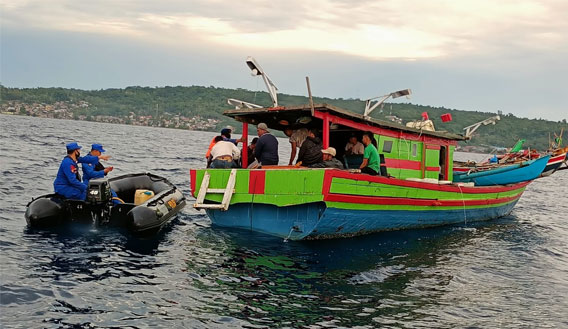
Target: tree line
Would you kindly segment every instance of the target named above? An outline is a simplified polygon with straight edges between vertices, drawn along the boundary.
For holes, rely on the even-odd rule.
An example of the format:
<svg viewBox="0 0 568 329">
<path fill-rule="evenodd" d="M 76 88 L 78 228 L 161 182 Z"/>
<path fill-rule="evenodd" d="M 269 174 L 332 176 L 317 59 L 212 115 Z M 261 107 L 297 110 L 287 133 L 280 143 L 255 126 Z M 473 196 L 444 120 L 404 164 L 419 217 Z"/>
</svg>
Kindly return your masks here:
<svg viewBox="0 0 568 329">
<path fill-rule="evenodd" d="M 116 88 L 96 90 L 84 90 L 65 88 L 11 88 L 0 85 L 0 104 L 11 102 L 53 104 L 57 102 L 87 102 L 89 106 L 73 110 L 75 117 L 103 115 L 112 116 L 128 116 L 131 112 L 137 115 L 161 115 L 166 114 L 193 117 L 198 115 L 202 117 L 220 120 L 218 127 L 228 124 L 238 127 L 235 121 L 222 115 L 223 111 L 232 108 L 226 102 L 229 97 L 263 105 L 271 104 L 271 100 L 267 92 L 199 86 L 145 87 L 134 86 L 121 89 Z M 550 134 L 568 130 L 566 119 L 557 122 L 540 119 L 519 118 L 510 113 L 501 116 L 501 120 L 495 125 L 480 127 L 472 140 L 463 145 L 510 147 L 519 139 L 526 139 L 525 147 L 529 147 L 544 150 L 548 147 Z M 421 113 L 427 112 L 437 129 L 462 134 L 464 127 L 483 120 L 498 113 L 460 110 L 419 105 L 408 103 L 386 103 L 381 109 L 377 109 L 371 114 L 374 118 L 388 120 L 387 116 L 396 116 L 404 122 L 421 119 Z M 358 99 L 328 98 L 314 97 L 314 103 L 327 103 L 362 115 L 364 108 L 364 102 Z M 279 94 L 279 104 L 284 106 L 288 105 L 307 104 L 309 100 L 304 96 Z M 454 119 L 449 122 L 442 122 L 441 115 L 449 112 Z"/>
</svg>

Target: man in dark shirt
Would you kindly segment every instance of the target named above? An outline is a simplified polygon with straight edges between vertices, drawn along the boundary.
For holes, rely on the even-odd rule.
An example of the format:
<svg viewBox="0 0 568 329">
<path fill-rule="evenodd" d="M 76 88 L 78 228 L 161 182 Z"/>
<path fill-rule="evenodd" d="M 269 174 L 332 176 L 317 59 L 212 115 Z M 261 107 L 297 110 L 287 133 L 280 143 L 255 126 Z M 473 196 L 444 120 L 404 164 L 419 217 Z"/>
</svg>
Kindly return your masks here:
<svg viewBox="0 0 568 329">
<path fill-rule="evenodd" d="M 261 166 L 272 165 L 278 165 L 279 160 L 278 151 L 278 140 L 270 133 L 266 124 L 264 123 L 259 123 L 257 127 L 257 131 L 259 138 L 256 144 L 254 152 L 256 160 L 260 163 Z"/>
<path fill-rule="evenodd" d="M 301 163 L 302 166 L 310 166 L 320 162 L 322 162 L 322 152 L 321 154 L 322 147 L 322 143 L 320 139 L 315 136 L 315 130 L 309 130 L 308 135 L 300 148 L 298 156 L 297 163 Z"/>
</svg>

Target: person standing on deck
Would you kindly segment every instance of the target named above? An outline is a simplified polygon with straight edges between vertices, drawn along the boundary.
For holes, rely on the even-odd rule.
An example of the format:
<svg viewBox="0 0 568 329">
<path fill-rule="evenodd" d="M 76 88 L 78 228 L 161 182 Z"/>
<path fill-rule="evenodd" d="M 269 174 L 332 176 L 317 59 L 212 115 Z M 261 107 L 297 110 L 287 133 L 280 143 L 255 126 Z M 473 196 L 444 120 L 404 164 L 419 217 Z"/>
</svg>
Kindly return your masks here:
<svg viewBox="0 0 568 329">
<path fill-rule="evenodd" d="M 374 138 L 372 133 L 368 132 L 365 132 L 362 137 L 362 141 L 365 146 L 363 158 L 363 161 L 360 167 L 361 172 L 372 175 L 377 175 L 380 171 L 380 158 L 377 150 L 375 146 L 373 145 L 372 140 Z"/>
<path fill-rule="evenodd" d="M 239 142 L 243 142 L 242 136 L 240 139 L 233 139 L 231 138 L 231 134 L 234 129 L 232 126 L 227 126 L 221 130 L 221 137 L 222 135 L 224 141 L 228 141 L 231 142 L 236 145 L 237 147 Z M 215 140 L 217 136 L 215 136 L 211 141 L 207 151 L 206 152 L 205 157 L 207 160 L 207 168 L 209 168 L 211 164 L 212 159 L 211 158 L 211 151 L 214 146 L 216 142 Z"/>
<path fill-rule="evenodd" d="M 315 134 L 315 130 L 309 130 L 308 135 L 304 142 L 303 142 L 299 152 L 298 157 L 297 163 L 301 163 L 302 166 L 310 166 L 314 164 L 318 163 L 322 161 L 322 152 L 321 154 L 322 146 L 322 142 Z"/>
<path fill-rule="evenodd" d="M 216 142 L 214 146 L 211 151 L 211 157 L 212 159 L 211 168 L 236 168 L 240 155 L 240 151 L 235 145 L 235 144 L 227 140 L 223 140 L 223 136 L 217 136 L 215 139 Z"/>
<path fill-rule="evenodd" d="M 279 160 L 278 149 L 278 140 L 270 133 L 266 124 L 264 123 L 259 123 L 257 127 L 257 131 L 259 138 L 256 144 L 255 149 L 255 159 L 259 162 L 261 166 L 272 165 L 278 165 Z"/>
<path fill-rule="evenodd" d="M 309 134 L 308 129 L 302 128 L 296 130 L 290 129 L 292 128 L 288 128 L 283 131 L 288 138 L 289 136 L 289 141 L 292 147 L 291 152 L 290 160 L 288 165 L 292 165 L 296 156 L 297 149 L 299 149 Z"/>
</svg>

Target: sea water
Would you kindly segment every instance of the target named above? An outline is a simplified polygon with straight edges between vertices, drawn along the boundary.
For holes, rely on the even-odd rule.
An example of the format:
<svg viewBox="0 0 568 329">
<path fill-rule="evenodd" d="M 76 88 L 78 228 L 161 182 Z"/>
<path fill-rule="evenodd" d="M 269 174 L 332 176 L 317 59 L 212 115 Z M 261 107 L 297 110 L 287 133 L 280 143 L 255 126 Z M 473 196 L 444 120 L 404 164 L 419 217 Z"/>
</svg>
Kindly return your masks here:
<svg viewBox="0 0 568 329">
<path fill-rule="evenodd" d="M 205 166 L 203 155 L 214 133 L 0 115 L 0 328 L 262 328 L 266 327 L 321 328 L 568 328 L 568 169 L 531 183 L 510 216 L 476 225 L 466 224 L 427 229 L 379 233 L 355 238 L 305 242 L 285 242 L 281 239 L 256 233 L 212 227 L 205 213 L 188 206 L 155 237 L 143 239 L 115 229 L 73 225 L 59 229 L 42 231 L 27 228 L 24 216 L 26 205 L 33 197 L 52 192 L 52 183 L 68 142 L 75 141 L 84 146 L 81 153 L 86 154 L 91 143 L 101 143 L 112 157 L 108 163 L 116 169 L 109 176 L 138 172 L 149 172 L 166 177 L 180 188 L 190 200 L 189 169 Z M 288 162 L 289 142 L 280 138 L 281 163 Z"/>
</svg>

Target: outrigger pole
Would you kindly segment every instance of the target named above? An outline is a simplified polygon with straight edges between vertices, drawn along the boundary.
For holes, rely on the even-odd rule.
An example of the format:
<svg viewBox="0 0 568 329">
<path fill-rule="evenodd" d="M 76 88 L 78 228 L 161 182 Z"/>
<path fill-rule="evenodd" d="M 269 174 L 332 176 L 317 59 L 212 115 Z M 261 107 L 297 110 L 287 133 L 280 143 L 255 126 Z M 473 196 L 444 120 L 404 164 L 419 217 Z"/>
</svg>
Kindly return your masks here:
<svg viewBox="0 0 568 329">
<path fill-rule="evenodd" d="M 472 138 L 472 134 L 482 125 L 486 125 L 491 124 L 495 125 L 498 120 L 500 120 L 500 116 L 498 115 L 497 115 L 471 125 L 464 128 L 462 129 L 466 131 L 465 134 L 466 139 L 470 139 Z"/>
<path fill-rule="evenodd" d="M 402 97 L 400 96 L 405 96 L 410 99 L 411 92 L 412 94 L 411 89 L 403 89 L 405 90 L 401 90 L 387 94 L 388 95 L 379 96 L 365 100 L 365 109 L 364 116 L 367 120 L 370 116 L 370 113 L 390 97 L 395 98 Z M 375 101 L 376 99 L 376 103 L 372 105 L 372 102 Z"/>
<path fill-rule="evenodd" d="M 251 69 L 252 76 L 256 76 L 260 75 L 263 79 L 268 90 L 273 103 L 273 107 L 278 107 L 277 92 L 277 88 L 268 76 L 262 69 L 253 57 L 249 56 L 246 61 L 247 66 Z"/>
</svg>

